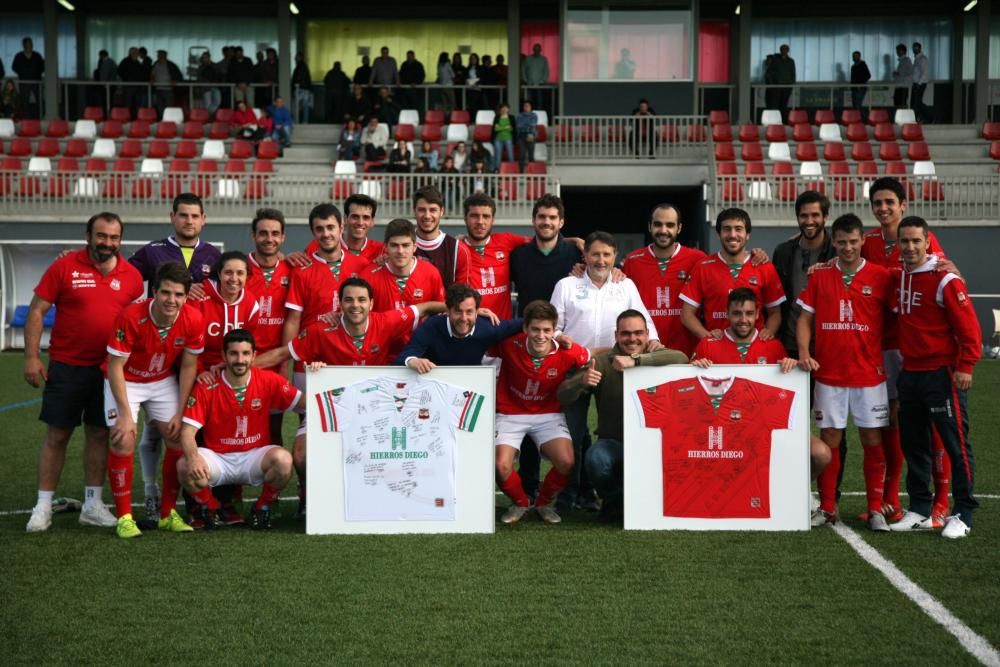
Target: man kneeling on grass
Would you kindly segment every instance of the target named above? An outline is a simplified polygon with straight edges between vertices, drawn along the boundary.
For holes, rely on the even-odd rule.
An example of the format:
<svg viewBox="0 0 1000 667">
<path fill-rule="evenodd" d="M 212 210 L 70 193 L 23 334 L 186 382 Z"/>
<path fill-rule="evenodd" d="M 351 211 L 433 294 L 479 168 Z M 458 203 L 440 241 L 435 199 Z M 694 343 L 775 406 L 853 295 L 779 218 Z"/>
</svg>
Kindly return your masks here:
<svg viewBox="0 0 1000 667">
<path fill-rule="evenodd" d="M 208 384 L 198 383 L 185 406 L 181 436 L 184 458 L 178 461 L 178 474 L 185 488 L 199 503 L 195 515 L 200 517 L 208 530 L 221 526 L 220 505 L 211 492 L 212 487 L 233 484 L 264 485 L 248 519 L 251 526 L 260 529 L 270 528 L 271 506 L 291 477 L 292 456 L 286 449 L 269 443 L 271 409 L 284 411 L 304 409 L 303 395 L 276 372 L 251 367 L 257 350 L 252 333 L 238 329 L 225 334 L 223 345 L 225 367 L 215 382 Z M 202 430 L 204 446 L 198 447 L 194 436 Z"/>
</svg>

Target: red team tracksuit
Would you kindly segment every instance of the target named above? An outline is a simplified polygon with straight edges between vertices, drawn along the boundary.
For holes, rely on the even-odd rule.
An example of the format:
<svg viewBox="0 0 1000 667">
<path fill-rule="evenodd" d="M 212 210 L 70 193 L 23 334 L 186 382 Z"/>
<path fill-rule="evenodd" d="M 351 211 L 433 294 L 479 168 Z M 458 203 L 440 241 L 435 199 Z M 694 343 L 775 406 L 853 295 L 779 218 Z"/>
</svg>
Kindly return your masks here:
<svg viewBox="0 0 1000 667">
<path fill-rule="evenodd" d="M 950 459 L 955 506 L 954 511 L 967 526 L 972 526 L 972 511 L 979 505 L 973 495 L 974 459 L 968 436 L 967 392 L 955 388 L 952 376 L 955 371 L 971 373 L 981 354 L 981 330 L 964 282 L 956 274 L 933 271 L 938 259 L 932 256 L 922 265 L 912 271 L 900 268 L 893 271 L 899 286 L 897 297 L 900 329 L 906 333 L 899 338 L 904 365 L 898 383 L 899 390 L 901 434 L 908 467 L 907 482 L 911 511 L 930 517 L 933 498 L 929 490 L 932 464 L 932 452 L 929 434 L 931 424 L 940 437 Z"/>
</svg>

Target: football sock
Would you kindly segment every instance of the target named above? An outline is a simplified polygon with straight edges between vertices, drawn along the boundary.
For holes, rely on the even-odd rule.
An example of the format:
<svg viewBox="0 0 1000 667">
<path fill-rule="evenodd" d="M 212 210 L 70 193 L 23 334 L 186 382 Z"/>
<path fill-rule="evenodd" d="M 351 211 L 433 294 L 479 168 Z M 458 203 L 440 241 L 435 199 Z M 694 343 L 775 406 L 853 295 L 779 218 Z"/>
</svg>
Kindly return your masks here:
<svg viewBox="0 0 1000 667">
<path fill-rule="evenodd" d="M 536 506 L 542 506 L 550 504 L 555 497 L 567 486 L 570 478 L 568 474 L 561 473 L 554 467 L 549 470 L 544 479 L 536 499 Z"/>
<path fill-rule="evenodd" d="M 933 508 L 937 514 L 940 507 L 942 514 L 947 514 L 949 506 L 949 496 L 951 472 L 951 461 L 942 441 L 936 430 L 932 428 L 932 449 L 933 463 L 932 472 L 934 484 L 934 495 Z"/>
<path fill-rule="evenodd" d="M 113 451 L 109 451 L 108 458 L 108 477 L 116 509 L 116 516 L 121 517 L 132 512 L 131 505 L 131 493 L 134 467 L 132 454 L 122 456 Z"/>
<path fill-rule="evenodd" d="M 38 494 L 37 503 L 38 506 L 51 506 L 52 501 L 54 496 L 54 491 L 48 491 L 38 490 Z"/>
<path fill-rule="evenodd" d="M 255 504 L 255 508 L 259 509 L 264 506 L 272 504 L 278 496 L 281 489 L 278 487 L 265 483 L 262 488 L 260 495 Z"/>
<path fill-rule="evenodd" d="M 179 479 L 177 469 L 177 462 L 183 455 L 182 450 L 173 448 L 166 448 L 162 467 L 163 487 L 163 494 L 161 499 L 160 518 L 168 518 L 172 510 L 176 508 L 177 497 L 180 489 Z"/>
<path fill-rule="evenodd" d="M 836 493 L 837 479 L 841 469 L 841 459 L 839 448 L 834 448 L 832 454 L 830 463 L 826 466 L 817 479 L 817 486 L 820 498 L 820 509 L 825 512 L 832 513 L 836 511 Z"/>
<path fill-rule="evenodd" d="M 530 501 L 528 496 L 523 489 L 521 478 L 517 471 L 513 470 L 506 480 L 499 484 L 502 491 L 517 505 L 521 507 L 530 507 Z"/>
<path fill-rule="evenodd" d="M 84 507 L 103 504 L 102 496 L 103 490 L 103 486 L 85 486 L 84 503 Z"/>
<path fill-rule="evenodd" d="M 211 510 L 219 509 L 221 505 L 213 495 L 211 487 L 204 487 L 194 494 L 194 498 L 201 504 L 208 507 Z"/>
<path fill-rule="evenodd" d="M 895 508 L 901 508 L 899 493 L 904 457 L 901 447 L 899 427 L 887 427 L 881 429 L 882 445 L 885 453 L 886 473 L 884 488 L 884 502 L 891 505 Z"/>
<path fill-rule="evenodd" d="M 141 470 L 147 496 L 156 495 L 156 487 L 160 464 L 160 451 L 161 441 L 160 434 L 157 428 L 147 422 L 144 427 L 138 447 Z"/>
<path fill-rule="evenodd" d="M 863 469 L 868 509 L 869 513 L 880 513 L 882 509 L 886 464 L 884 450 L 881 445 L 863 446 Z"/>
</svg>

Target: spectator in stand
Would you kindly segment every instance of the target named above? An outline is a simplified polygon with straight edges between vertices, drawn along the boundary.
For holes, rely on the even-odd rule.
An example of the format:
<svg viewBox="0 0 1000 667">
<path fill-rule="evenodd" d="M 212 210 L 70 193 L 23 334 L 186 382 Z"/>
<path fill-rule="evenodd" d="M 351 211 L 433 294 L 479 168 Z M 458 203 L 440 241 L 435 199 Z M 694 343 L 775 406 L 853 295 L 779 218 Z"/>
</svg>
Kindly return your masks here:
<svg viewBox="0 0 1000 667">
<path fill-rule="evenodd" d="M 344 72 L 340 61 L 335 61 L 331 70 L 326 73 L 324 80 L 326 118 L 328 123 L 341 123 L 345 118 L 345 110 L 350 91 L 351 84 L 350 80 Z"/>
<path fill-rule="evenodd" d="M 352 79 L 352 83 L 359 86 L 368 87 L 372 73 L 372 69 L 369 56 L 365 55 L 362 58 L 362 64 L 355 71 Z M 370 93 L 366 93 L 365 97 L 370 97 Z"/>
<path fill-rule="evenodd" d="M 629 138 L 630 146 L 634 151 L 636 157 L 640 156 L 644 147 L 648 148 L 649 158 L 653 157 L 657 139 L 655 135 L 656 129 L 653 118 L 656 114 L 646 98 L 642 98 L 632 113 L 634 120 L 631 134 Z"/>
<path fill-rule="evenodd" d="M 462 54 L 456 51 L 453 55 L 451 65 L 453 73 L 453 80 L 456 99 L 456 108 L 465 108 L 464 86 L 466 85 L 468 74 L 467 68 L 462 64 Z"/>
<path fill-rule="evenodd" d="M 0 118 L 15 118 L 18 112 L 19 106 L 19 94 L 15 80 L 8 78 L 3 81 L 2 91 L 0 91 Z"/>
<path fill-rule="evenodd" d="M 614 68 L 613 79 L 626 80 L 634 79 L 637 66 L 636 62 L 632 59 L 628 48 L 621 48 L 619 61 L 615 64 Z"/>
<path fill-rule="evenodd" d="M 542 53 L 542 45 L 537 43 L 532 46 L 532 54 L 525 57 L 521 73 L 522 82 L 525 86 L 534 87 L 545 85 L 548 81 L 550 73 L 548 60 Z M 543 91 L 537 89 L 527 90 L 527 98 L 533 102 L 533 106 L 544 107 Z"/>
<path fill-rule="evenodd" d="M 227 45 L 222 48 L 222 59 L 216 63 L 217 76 L 216 81 L 220 83 L 227 82 L 228 69 L 234 54 L 234 48 Z M 232 96 L 229 88 L 227 87 L 222 89 L 222 97 L 220 105 L 229 108 L 233 105 Z"/>
<path fill-rule="evenodd" d="M 854 86 L 861 86 L 868 83 L 871 78 L 871 73 L 866 63 L 862 60 L 860 51 L 854 51 L 852 54 L 852 64 L 850 74 L 850 78 L 852 86 L 851 92 L 852 96 L 852 104 L 855 109 L 861 109 L 866 95 L 866 88 Z"/>
<path fill-rule="evenodd" d="M 154 105 L 161 116 L 163 109 L 175 105 L 174 85 L 183 79 L 179 67 L 167 58 L 167 51 L 158 49 L 156 62 L 152 66 L 150 74 L 150 81 L 154 87 Z"/>
<path fill-rule="evenodd" d="M 256 95 L 255 99 L 258 106 L 265 108 L 271 106 L 274 98 L 274 86 L 278 77 L 278 62 L 275 48 L 266 48 L 266 57 L 255 68 L 255 82 L 259 84 L 263 84 L 256 89 Z"/>
<path fill-rule="evenodd" d="M 252 140 L 257 138 L 257 134 L 259 127 L 258 119 L 253 110 L 249 109 L 245 101 L 239 100 L 236 105 L 230 123 L 237 137 L 241 139 Z"/>
<path fill-rule="evenodd" d="M 260 111 L 261 115 L 258 121 L 258 130 L 252 138 L 257 141 L 269 141 L 273 140 L 275 126 L 271 111 L 274 107 L 269 107 Z"/>
<path fill-rule="evenodd" d="M 143 77 L 145 81 L 149 82 L 152 68 L 153 62 L 148 55 L 148 51 L 144 46 L 140 46 L 138 50 L 138 55 L 141 66 L 143 69 Z"/>
<path fill-rule="evenodd" d="M 893 79 L 896 86 L 894 93 L 894 105 L 896 109 L 907 108 L 907 98 L 913 79 L 913 63 L 907 55 L 907 47 L 903 44 L 897 44 L 896 51 L 898 61 L 896 69 L 893 73 Z"/>
<path fill-rule="evenodd" d="M 379 90 L 373 109 L 373 112 L 380 122 L 388 125 L 391 127 L 397 125 L 401 109 L 399 105 L 393 98 L 388 87 L 382 86 Z"/>
<path fill-rule="evenodd" d="M 236 46 L 233 50 L 233 60 L 228 64 L 226 81 L 236 86 L 233 95 L 233 102 L 244 101 L 248 107 L 253 107 L 254 101 L 254 93 L 250 85 L 254 78 L 254 64 L 249 58 L 245 57 L 242 46 Z"/>
<path fill-rule="evenodd" d="M 534 151 L 537 132 L 538 116 L 533 110 L 533 106 L 530 100 L 525 100 L 522 104 L 522 111 L 516 116 L 516 128 L 519 156 L 520 171 L 524 172 L 527 162 L 534 162 Z"/>
<path fill-rule="evenodd" d="M 513 146 L 514 124 L 512 117 L 510 115 L 510 109 L 508 104 L 502 103 L 499 108 L 495 118 L 493 131 L 494 161 L 494 169 L 498 171 L 503 158 L 503 150 L 506 149 L 507 157 L 509 161 L 514 161 L 514 150 Z"/>
<path fill-rule="evenodd" d="M 487 170 L 492 170 L 492 159 L 490 154 L 481 141 L 474 141 L 471 152 L 471 163 L 474 171 L 475 164 L 478 162 L 482 162 Z"/>
<path fill-rule="evenodd" d="M 429 165 L 426 159 L 418 156 L 415 163 L 414 173 L 420 173 L 422 174 L 433 173 L 434 171 Z"/>
<path fill-rule="evenodd" d="M 478 54 L 472 52 L 469 57 L 469 62 L 467 70 L 466 87 L 466 95 L 465 108 L 474 115 L 477 110 L 482 107 L 482 95 L 480 87 L 481 67 Z"/>
<path fill-rule="evenodd" d="M 291 147 L 292 143 L 291 139 L 293 124 L 291 114 L 282 97 L 279 96 L 274 99 L 274 104 L 267 108 L 273 122 L 273 129 L 269 135 L 273 140 L 278 141 L 283 148 Z"/>
<path fill-rule="evenodd" d="M 413 87 L 423 84 L 426 78 L 426 74 L 423 64 L 416 59 L 414 51 L 410 50 L 406 54 L 406 59 L 400 67 L 399 74 L 400 85 L 405 86 L 399 92 L 399 98 L 405 108 L 422 109 L 421 98 Z"/>
<path fill-rule="evenodd" d="M 440 187 L 448 208 L 456 208 L 458 204 L 458 198 L 461 192 L 461 186 L 457 179 L 450 179 L 446 178 L 441 180 Z M 455 166 L 455 162 L 453 157 L 450 155 L 445 157 L 439 171 L 440 174 L 458 174 L 459 170 Z"/>
<path fill-rule="evenodd" d="M 12 70 L 21 82 L 33 82 L 20 84 L 24 116 L 30 118 L 40 118 L 41 90 L 39 83 L 33 83 L 42 80 L 45 69 L 45 63 L 43 57 L 33 50 L 33 41 L 29 36 L 22 39 L 23 51 L 16 54 L 12 63 Z"/>
<path fill-rule="evenodd" d="M 409 173 L 412 161 L 412 153 L 406 141 L 397 140 L 394 147 L 389 156 L 389 163 L 387 167 L 387 171 L 393 173 Z"/>
<path fill-rule="evenodd" d="M 472 189 L 474 193 L 483 193 L 491 196 L 495 196 L 490 181 L 484 177 L 490 173 L 487 159 L 480 157 L 473 157 L 469 173 L 473 175 L 472 184 Z"/>
<path fill-rule="evenodd" d="M 201 54 L 200 63 L 197 72 L 197 82 L 205 84 L 217 83 L 220 81 L 218 67 L 213 63 L 209 52 L 206 51 Z M 200 88 L 203 107 L 208 110 L 210 114 L 214 114 L 221 104 L 221 92 L 218 87 L 210 86 Z"/>
<path fill-rule="evenodd" d="M 789 55 L 790 47 L 786 44 L 782 44 L 779 49 L 779 53 L 774 62 L 775 83 L 780 84 L 794 84 L 796 81 L 796 73 L 795 62 Z M 783 87 L 777 89 L 776 100 L 778 107 L 782 115 L 783 121 L 787 123 L 789 100 L 791 95 L 792 89 Z"/>
<path fill-rule="evenodd" d="M 496 63 L 493 68 L 497 78 L 497 85 L 506 86 L 508 82 L 508 67 L 505 63 L 505 57 L 501 54 L 496 55 Z"/>
<path fill-rule="evenodd" d="M 763 79 L 766 86 L 764 91 L 765 105 L 765 109 L 778 109 L 778 93 L 777 88 L 773 87 L 776 82 L 776 71 L 774 65 L 778 54 L 768 54 L 765 58 L 763 65 Z"/>
<path fill-rule="evenodd" d="M 425 160 L 430 170 L 437 171 L 438 167 L 439 153 L 437 149 L 433 147 L 432 143 L 429 141 L 423 141 L 420 149 L 416 154 L 416 158 Z"/>
<path fill-rule="evenodd" d="M 479 70 L 480 80 L 480 85 L 482 88 L 482 102 L 483 108 L 495 109 L 499 100 L 498 90 L 494 87 L 498 85 L 498 79 L 491 58 L 488 54 L 482 56 Z"/>
<path fill-rule="evenodd" d="M 448 113 L 455 107 L 455 96 L 452 86 L 454 82 L 454 71 L 448 56 L 447 52 L 441 52 L 438 59 L 436 84 L 444 87 L 441 91 L 441 105 L 444 111 Z"/>
<path fill-rule="evenodd" d="M 93 73 L 93 80 L 96 82 L 115 82 L 117 79 L 117 66 L 109 56 L 107 51 L 103 49 L 99 52 L 98 64 Z M 108 102 L 110 89 L 101 85 L 97 85 L 92 87 L 88 95 L 88 104 L 105 108 Z M 0 63 L 0 77 L 3 77 L 2 67 L 2 63 Z"/>
<path fill-rule="evenodd" d="M 361 131 L 353 117 L 347 120 L 342 132 L 338 144 L 338 160 L 355 160 L 359 157 L 361 150 Z"/>
<path fill-rule="evenodd" d="M 295 57 L 295 67 L 292 74 L 292 83 L 295 93 L 296 118 L 299 123 L 308 123 L 313 102 L 312 81 L 311 73 L 302 53 L 298 52 Z"/>
<path fill-rule="evenodd" d="M 353 119 L 360 124 L 364 123 L 372 114 L 372 107 L 370 102 L 364 94 L 361 84 L 353 83 L 352 96 L 347 102 L 343 117 L 345 122 L 349 119 Z"/>
<path fill-rule="evenodd" d="M 378 119 L 373 115 L 362 133 L 361 141 L 363 157 L 367 161 L 383 161 L 386 157 L 386 150 L 389 139 L 388 128 L 384 125 L 379 123 Z"/>
<path fill-rule="evenodd" d="M 929 124 L 932 120 L 928 107 L 924 104 L 923 99 L 926 88 L 929 81 L 929 65 L 927 57 L 923 52 L 921 43 L 915 41 L 912 45 L 914 57 L 912 72 L 911 108 L 915 111 L 916 121 Z"/>
<path fill-rule="evenodd" d="M 389 55 L 389 47 L 383 46 L 380 51 L 380 56 L 376 58 L 372 64 L 368 84 L 375 86 L 392 86 L 399 85 L 400 81 L 399 71 L 395 59 Z"/>
<path fill-rule="evenodd" d="M 118 77 L 127 85 L 123 86 L 126 104 L 134 116 L 137 108 L 145 105 L 145 85 L 149 80 L 143 78 L 142 64 L 139 59 L 137 47 L 130 47 L 127 56 L 119 64 L 117 70 Z"/>
<path fill-rule="evenodd" d="M 451 155 L 454 166 L 459 173 L 467 172 L 472 165 L 469 161 L 470 155 L 467 149 L 465 142 L 458 142 L 454 150 Z"/>
</svg>

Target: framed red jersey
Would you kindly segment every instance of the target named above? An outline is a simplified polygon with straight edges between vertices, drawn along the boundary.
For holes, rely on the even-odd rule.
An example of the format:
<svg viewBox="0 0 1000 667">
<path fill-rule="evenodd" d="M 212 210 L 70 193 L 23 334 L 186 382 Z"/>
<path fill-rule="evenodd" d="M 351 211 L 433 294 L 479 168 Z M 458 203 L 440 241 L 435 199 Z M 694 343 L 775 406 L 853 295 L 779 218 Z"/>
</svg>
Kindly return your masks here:
<svg viewBox="0 0 1000 667">
<path fill-rule="evenodd" d="M 155 324 L 152 315 L 152 299 L 146 299 L 129 306 L 120 313 L 107 346 L 108 355 L 127 357 L 124 368 L 125 381 L 140 383 L 150 383 L 165 379 L 173 374 L 182 352 L 186 350 L 199 355 L 203 352 L 205 330 L 201 314 L 197 307 L 185 303 L 172 325 L 163 331 Z M 106 375 L 106 362 L 103 369 Z"/>
<path fill-rule="evenodd" d="M 510 319 L 512 315 L 512 303 L 510 291 L 510 253 L 519 246 L 531 241 L 530 238 L 514 234 L 498 232 L 492 234 L 484 245 L 478 246 L 465 239 L 469 249 L 469 284 L 482 295 L 481 307 L 490 309 L 501 319 Z"/>
<path fill-rule="evenodd" d="M 516 415 L 525 415 L 559 413 L 562 409 L 556 395 L 557 388 L 570 370 L 584 366 L 591 358 L 587 349 L 574 343 L 568 350 L 554 344 L 552 349 L 544 358 L 536 359 L 527 351 L 526 334 L 522 332 L 503 340 L 489 355 L 501 359 L 500 371 L 497 382 L 496 409 L 497 414 Z"/>
<path fill-rule="evenodd" d="M 753 291 L 760 305 L 757 329 L 763 329 L 765 322 L 767 308 L 779 306 L 786 298 L 778 274 L 770 261 L 754 267 L 748 255 L 740 267 L 730 267 L 719 252 L 695 266 L 693 274 L 679 296 L 682 301 L 703 311 L 702 317 L 706 330 L 725 329 L 728 325 L 727 300 L 731 290 L 745 286 Z"/>
</svg>

